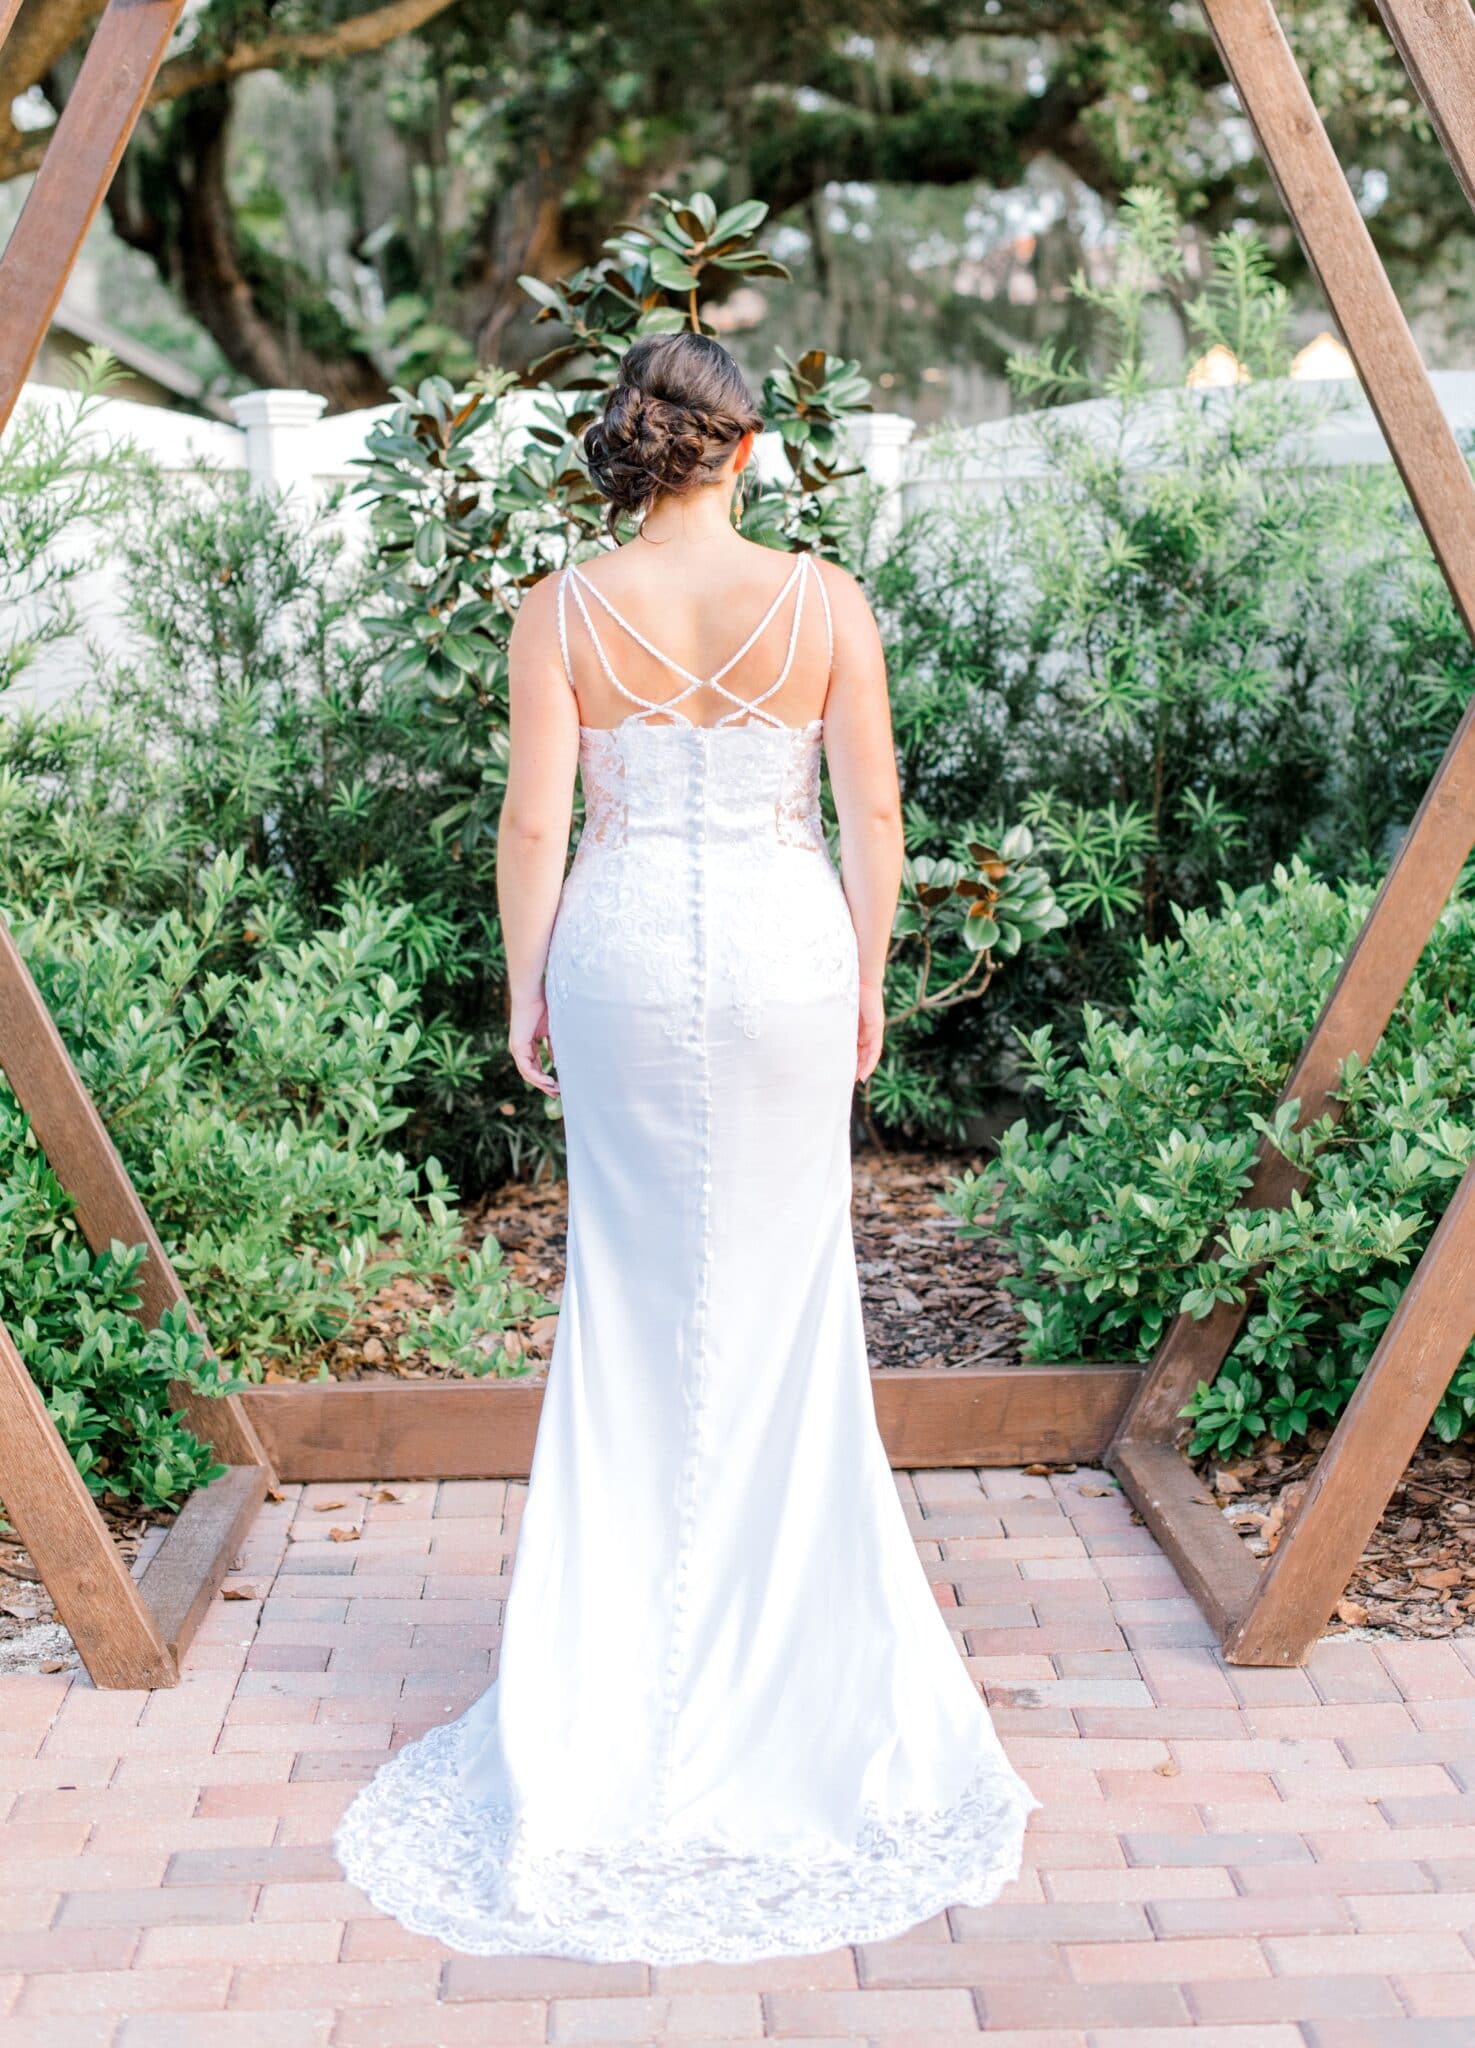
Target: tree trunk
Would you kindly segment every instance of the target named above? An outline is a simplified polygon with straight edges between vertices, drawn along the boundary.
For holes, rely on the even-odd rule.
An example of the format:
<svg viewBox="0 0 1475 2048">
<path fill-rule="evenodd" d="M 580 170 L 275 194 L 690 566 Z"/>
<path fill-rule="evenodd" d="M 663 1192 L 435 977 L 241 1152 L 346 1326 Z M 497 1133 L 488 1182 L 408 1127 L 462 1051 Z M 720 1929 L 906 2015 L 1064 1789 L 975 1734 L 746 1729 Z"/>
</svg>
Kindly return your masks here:
<svg viewBox="0 0 1475 2048">
<path fill-rule="evenodd" d="M 236 234 L 225 176 L 231 88 L 218 85 L 195 93 L 172 115 L 167 148 L 152 152 L 146 169 L 134 164 L 115 183 L 108 202 L 115 227 L 124 238 L 147 253 L 187 307 L 214 338 L 233 368 L 260 388 L 311 388 L 328 398 L 330 412 L 381 404 L 389 395 L 386 380 L 367 355 L 350 347 L 329 355 L 309 347 L 291 321 L 268 310 L 248 274 Z M 143 199 L 152 186 L 153 206 Z"/>
</svg>

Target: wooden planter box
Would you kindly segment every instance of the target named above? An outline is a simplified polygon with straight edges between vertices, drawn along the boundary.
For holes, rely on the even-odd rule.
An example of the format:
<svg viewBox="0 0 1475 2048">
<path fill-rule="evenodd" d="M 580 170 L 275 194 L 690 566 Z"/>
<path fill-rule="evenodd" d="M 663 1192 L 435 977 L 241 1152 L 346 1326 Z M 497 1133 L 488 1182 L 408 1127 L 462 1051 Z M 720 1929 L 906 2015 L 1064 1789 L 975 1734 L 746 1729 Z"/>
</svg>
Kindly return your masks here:
<svg viewBox="0 0 1475 2048">
<path fill-rule="evenodd" d="M 524 1478 L 528 1473 L 542 1397 L 542 1384 L 512 1380 L 311 1382 L 253 1388 L 239 1397 L 282 1481 Z M 897 1469 L 1099 1461 L 1142 1374 L 1136 1365 L 1067 1365 L 876 1371 L 872 1375 L 878 1421 L 891 1463 Z"/>
</svg>

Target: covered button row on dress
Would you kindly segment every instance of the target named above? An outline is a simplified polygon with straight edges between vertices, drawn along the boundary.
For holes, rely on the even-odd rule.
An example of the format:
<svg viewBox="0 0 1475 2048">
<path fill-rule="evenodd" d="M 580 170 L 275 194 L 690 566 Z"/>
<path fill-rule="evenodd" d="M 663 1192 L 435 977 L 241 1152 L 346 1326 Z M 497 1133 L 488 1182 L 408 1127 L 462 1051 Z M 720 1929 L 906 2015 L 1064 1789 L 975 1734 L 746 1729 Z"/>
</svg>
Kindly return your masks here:
<svg viewBox="0 0 1475 2048">
<path fill-rule="evenodd" d="M 698 1468 L 703 1451 L 712 1177 L 711 1149 L 712 1107 L 707 1039 L 708 915 L 705 860 L 710 793 L 707 749 L 699 743 L 692 748 L 688 842 L 694 852 L 691 895 L 694 932 L 690 1045 L 700 1079 L 700 1171 L 698 1189 L 699 1276 L 692 1323 L 692 1345 L 686 1397 L 687 1435 L 680 1486 L 672 1581 L 670 1625 L 657 1805 L 661 1818 L 668 1815 L 678 1708 L 678 1691 L 689 1611 L 691 1546 L 694 1535 Z"/>
</svg>

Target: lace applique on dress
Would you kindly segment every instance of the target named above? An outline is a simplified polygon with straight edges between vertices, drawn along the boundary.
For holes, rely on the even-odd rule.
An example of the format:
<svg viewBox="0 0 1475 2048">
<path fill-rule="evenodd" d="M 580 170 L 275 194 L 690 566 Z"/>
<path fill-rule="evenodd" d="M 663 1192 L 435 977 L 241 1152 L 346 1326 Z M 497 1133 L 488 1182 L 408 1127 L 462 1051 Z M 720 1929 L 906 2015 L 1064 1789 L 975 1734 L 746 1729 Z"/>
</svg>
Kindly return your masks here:
<svg viewBox="0 0 1475 2048">
<path fill-rule="evenodd" d="M 580 775 L 584 796 L 585 812 L 580 842 L 611 849 L 625 844 L 628 819 L 625 760 L 616 732 L 585 728 L 580 734 Z"/>
<path fill-rule="evenodd" d="M 794 746 L 785 761 L 775 807 L 776 832 L 781 843 L 821 852 L 827 851 L 820 804 L 819 752 L 817 746 Z M 809 728 L 801 732 L 800 738 L 817 729 Z"/>
<path fill-rule="evenodd" d="M 333 1842 L 343 1868 L 379 1910 L 466 1953 L 527 1953 L 598 1960 L 739 1961 L 885 1940 L 954 1903 L 984 1906 L 1018 1875 L 1024 1820 L 1038 1802 L 1002 1758 L 984 1760 L 955 1800 L 942 1808 L 885 1814 L 868 1803 L 850 1848 L 831 1842 L 759 1854 L 719 1838 L 679 1837 L 656 1830 L 605 1845 L 539 1847 L 526 1837 L 507 1804 L 469 1804 L 460 1790 L 462 1723 L 435 1728 L 401 1748 L 349 1808 Z"/>
</svg>

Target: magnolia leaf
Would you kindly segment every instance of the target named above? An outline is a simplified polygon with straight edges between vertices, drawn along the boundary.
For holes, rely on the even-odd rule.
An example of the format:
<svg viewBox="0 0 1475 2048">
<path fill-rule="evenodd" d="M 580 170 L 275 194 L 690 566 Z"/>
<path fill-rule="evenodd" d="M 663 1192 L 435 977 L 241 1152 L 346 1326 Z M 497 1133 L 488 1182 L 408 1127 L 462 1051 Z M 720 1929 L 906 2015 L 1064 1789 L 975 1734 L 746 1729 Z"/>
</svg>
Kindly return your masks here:
<svg viewBox="0 0 1475 2048">
<path fill-rule="evenodd" d="M 687 294 L 697 286 L 696 274 L 670 249 L 658 244 L 648 252 L 648 264 L 652 278 L 665 289 Z"/>
</svg>

